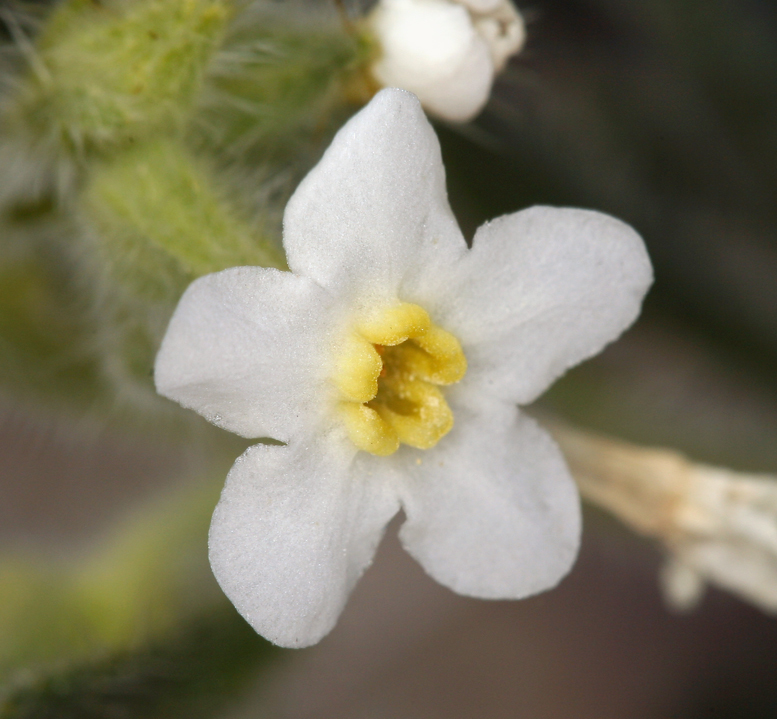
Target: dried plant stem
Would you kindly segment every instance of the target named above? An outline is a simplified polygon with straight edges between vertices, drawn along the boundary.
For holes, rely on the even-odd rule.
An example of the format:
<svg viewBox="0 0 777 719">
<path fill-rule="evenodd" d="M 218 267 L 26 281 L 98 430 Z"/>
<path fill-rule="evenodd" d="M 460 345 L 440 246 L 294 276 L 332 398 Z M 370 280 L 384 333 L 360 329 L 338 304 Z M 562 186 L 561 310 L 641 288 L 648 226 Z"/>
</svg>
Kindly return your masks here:
<svg viewBox="0 0 777 719">
<path fill-rule="evenodd" d="M 550 428 L 565 455 L 573 475 L 585 499 L 611 513 L 636 532 L 659 540 L 671 556 L 661 578 L 667 598 L 676 608 L 688 608 L 697 602 L 706 581 L 718 585 L 770 612 L 777 612 L 777 476 L 748 474 L 692 462 L 677 452 L 662 448 L 645 448 L 622 441 L 582 431 L 561 423 L 552 423 Z"/>
</svg>

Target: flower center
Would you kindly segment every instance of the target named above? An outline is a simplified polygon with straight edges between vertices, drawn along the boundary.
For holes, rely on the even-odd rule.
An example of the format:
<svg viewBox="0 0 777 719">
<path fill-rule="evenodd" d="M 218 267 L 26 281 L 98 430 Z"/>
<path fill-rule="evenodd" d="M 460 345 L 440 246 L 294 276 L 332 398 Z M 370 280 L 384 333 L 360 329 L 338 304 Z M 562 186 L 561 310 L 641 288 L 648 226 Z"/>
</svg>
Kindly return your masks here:
<svg viewBox="0 0 777 719">
<path fill-rule="evenodd" d="M 433 446 L 453 427 L 453 415 L 439 387 L 457 382 L 464 376 L 468 364 L 457 338 L 433 324 L 425 310 L 415 304 L 403 303 L 375 313 L 357 323 L 347 337 L 333 378 L 342 395 L 339 409 L 350 438 L 358 448 L 376 455 L 385 456 L 397 451 L 400 442 L 423 450 Z"/>
</svg>

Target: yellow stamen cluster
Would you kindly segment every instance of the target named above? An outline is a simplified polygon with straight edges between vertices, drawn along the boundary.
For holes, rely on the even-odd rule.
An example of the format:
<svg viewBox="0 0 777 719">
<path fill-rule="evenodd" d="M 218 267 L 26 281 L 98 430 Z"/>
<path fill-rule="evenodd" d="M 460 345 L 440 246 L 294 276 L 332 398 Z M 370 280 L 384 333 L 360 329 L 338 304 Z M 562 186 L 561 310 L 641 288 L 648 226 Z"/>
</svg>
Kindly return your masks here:
<svg viewBox="0 0 777 719">
<path fill-rule="evenodd" d="M 438 386 L 456 383 L 464 376 L 467 366 L 466 359 L 456 337 L 434 325 L 425 310 L 415 304 L 403 303 L 382 310 L 357 322 L 344 341 L 333 378 L 343 398 L 339 408 L 350 438 L 358 448 L 376 455 L 385 456 L 397 451 L 400 442 L 423 450 L 433 446 L 453 427 L 453 415 Z"/>
</svg>

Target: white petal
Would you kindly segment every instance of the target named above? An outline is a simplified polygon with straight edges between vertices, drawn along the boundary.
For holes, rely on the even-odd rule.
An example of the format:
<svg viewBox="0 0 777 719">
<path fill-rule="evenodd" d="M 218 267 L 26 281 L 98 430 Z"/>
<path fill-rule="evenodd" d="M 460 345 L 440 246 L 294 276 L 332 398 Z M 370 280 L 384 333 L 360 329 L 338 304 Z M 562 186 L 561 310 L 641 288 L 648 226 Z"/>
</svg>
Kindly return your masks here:
<svg viewBox="0 0 777 719">
<path fill-rule="evenodd" d="M 410 476 L 401 495 L 407 519 L 399 534 L 405 547 L 434 579 L 461 594 L 485 598 L 517 599 L 551 588 L 569 571 L 578 551 L 581 518 L 577 491 L 555 442 L 533 422 L 509 405 L 495 405 L 489 416 L 475 416 L 458 409 L 454 429 L 433 449 L 411 455 L 406 465 Z"/>
<path fill-rule="evenodd" d="M 568 368 L 599 352 L 605 345 L 618 337 L 637 317 L 643 297 L 652 281 L 651 265 L 641 238 L 627 225 L 605 214 L 583 210 L 536 207 L 489 222 L 477 231 L 471 252 L 443 277 L 424 278 L 425 286 L 411 294 L 411 301 L 427 302 L 436 322 L 459 337 L 469 364 L 468 373 L 455 393 L 462 398 L 485 393 L 521 404 L 530 402 Z"/>
<path fill-rule="evenodd" d="M 351 590 L 373 556 L 386 524 L 399 508 L 392 482 L 381 476 L 369 477 L 370 465 L 361 452 L 354 460 L 354 450 L 329 441 L 326 445 L 253 446 L 242 455 L 231 470 L 211 524 L 209 542 L 211 567 L 225 594 L 256 631 L 280 646 L 301 647 L 316 643 L 333 628 Z"/>
<path fill-rule="evenodd" d="M 327 369 L 330 326 L 325 317 L 329 299 L 326 292 L 309 280 L 272 269 L 253 267 L 237 267 L 199 278 L 185 292 L 172 318 L 156 359 L 155 382 L 160 393 L 201 414 L 219 426 L 247 437 L 271 437 L 286 442 L 305 426 L 318 419 L 326 405 L 324 373 Z"/>
<path fill-rule="evenodd" d="M 395 301 L 398 284 L 405 273 L 425 257 L 443 253 L 464 252 L 466 246 L 448 205 L 439 143 L 416 98 L 403 90 L 383 90 L 340 130 L 320 162 L 301 183 L 288 204 L 284 217 L 284 242 L 290 267 L 298 274 L 311 278 L 333 292 L 350 294 L 367 303 L 384 300 Z"/>
<path fill-rule="evenodd" d="M 381 55 L 372 70 L 376 78 L 382 85 L 400 87 L 416 94 L 426 109 L 441 118 L 456 122 L 471 120 L 482 108 L 488 99 L 494 74 L 494 69 L 487 41 L 477 32 L 470 16 L 465 7 L 445 0 L 381 0 L 371 18 L 373 28 L 380 44 Z"/>
</svg>

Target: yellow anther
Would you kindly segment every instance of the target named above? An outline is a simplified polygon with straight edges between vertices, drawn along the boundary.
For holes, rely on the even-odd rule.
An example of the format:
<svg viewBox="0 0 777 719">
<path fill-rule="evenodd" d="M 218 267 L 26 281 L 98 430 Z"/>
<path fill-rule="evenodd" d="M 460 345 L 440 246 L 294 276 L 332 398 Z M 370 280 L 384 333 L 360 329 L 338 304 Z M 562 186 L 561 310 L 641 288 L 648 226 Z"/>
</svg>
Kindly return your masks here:
<svg viewBox="0 0 777 719">
<path fill-rule="evenodd" d="M 357 333 L 349 333 L 345 340 L 340 354 L 334 378 L 335 383 L 345 398 L 361 403 L 368 402 L 376 396 L 378 389 L 378 377 L 382 369 L 382 359 L 373 344 Z"/>
<path fill-rule="evenodd" d="M 394 352 L 401 351 L 402 355 L 395 362 L 403 367 L 405 373 L 434 384 L 441 385 L 453 384 L 461 380 L 466 372 L 467 363 L 459 342 L 452 334 L 433 325 L 428 331 L 396 348 Z"/>
<path fill-rule="evenodd" d="M 407 339 L 417 337 L 427 331 L 432 325 L 431 321 L 427 312 L 417 305 L 407 303 L 403 303 L 375 313 L 359 322 L 357 329 L 366 339 L 375 344 L 387 346 L 394 346 L 406 341 Z"/>
<path fill-rule="evenodd" d="M 345 340 L 333 378 L 344 399 L 340 403 L 341 415 L 350 438 L 359 449 L 382 456 L 394 453 L 402 443 L 421 449 L 433 447 L 453 426 L 453 415 L 438 385 L 452 384 L 460 380 L 466 372 L 467 363 L 459 342 L 452 334 L 435 326 L 424 309 L 416 305 L 403 303 L 373 313 L 360 319 Z"/>
<path fill-rule="evenodd" d="M 427 449 L 434 446 L 453 426 L 453 415 L 440 390 L 432 384 L 422 381 L 401 381 L 395 383 L 391 390 L 385 391 L 380 390 L 377 398 L 370 404 L 394 431 L 400 442 L 421 449 Z M 402 393 L 400 397 L 393 389 Z"/>
<path fill-rule="evenodd" d="M 399 446 L 399 441 L 397 434 L 387 422 L 373 409 L 365 405 L 352 402 L 342 402 L 340 406 L 343 419 L 350 439 L 361 450 L 380 456 L 386 456 L 395 452 Z"/>
</svg>

